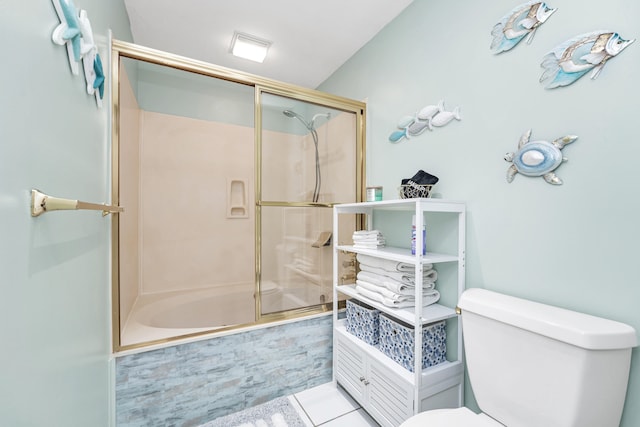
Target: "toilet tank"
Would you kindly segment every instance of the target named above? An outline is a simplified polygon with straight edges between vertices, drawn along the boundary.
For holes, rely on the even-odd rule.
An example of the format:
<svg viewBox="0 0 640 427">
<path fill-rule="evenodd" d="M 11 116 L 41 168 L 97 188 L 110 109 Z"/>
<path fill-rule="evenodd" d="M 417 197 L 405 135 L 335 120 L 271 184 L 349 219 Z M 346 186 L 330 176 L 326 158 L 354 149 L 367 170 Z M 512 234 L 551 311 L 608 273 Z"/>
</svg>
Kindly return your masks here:
<svg viewBox="0 0 640 427">
<path fill-rule="evenodd" d="M 572 311 L 508 296 L 482 289 L 469 289 L 461 295 L 458 305 L 461 310 L 467 369 L 474 395 L 481 410 L 507 427 L 618 427 L 623 409 L 628 380 L 632 347 L 637 345 L 636 331 L 629 325 Z"/>
</svg>

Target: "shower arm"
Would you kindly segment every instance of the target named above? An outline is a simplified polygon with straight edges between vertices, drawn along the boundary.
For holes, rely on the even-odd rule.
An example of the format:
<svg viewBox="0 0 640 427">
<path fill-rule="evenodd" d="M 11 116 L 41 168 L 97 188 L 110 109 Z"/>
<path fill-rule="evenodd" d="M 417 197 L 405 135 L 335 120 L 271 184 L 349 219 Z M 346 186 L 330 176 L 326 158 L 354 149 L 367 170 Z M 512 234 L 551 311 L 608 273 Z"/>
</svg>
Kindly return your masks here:
<svg viewBox="0 0 640 427">
<path fill-rule="evenodd" d="M 35 189 L 32 189 L 31 194 L 31 216 L 36 217 L 48 211 L 61 210 L 95 210 L 102 211 L 102 215 L 105 216 L 112 213 L 119 213 L 125 211 L 122 207 L 103 204 L 90 203 L 77 200 L 66 199 L 49 196 Z"/>
</svg>

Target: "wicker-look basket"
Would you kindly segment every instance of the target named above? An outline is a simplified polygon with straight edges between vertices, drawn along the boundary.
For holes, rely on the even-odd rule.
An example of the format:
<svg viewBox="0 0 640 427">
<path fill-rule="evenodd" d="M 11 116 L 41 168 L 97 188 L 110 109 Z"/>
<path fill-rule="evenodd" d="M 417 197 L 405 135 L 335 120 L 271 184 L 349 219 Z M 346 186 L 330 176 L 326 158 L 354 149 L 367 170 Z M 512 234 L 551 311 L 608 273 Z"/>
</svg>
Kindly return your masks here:
<svg viewBox="0 0 640 427">
<path fill-rule="evenodd" d="M 416 198 L 426 198 L 430 197 L 433 185 L 427 185 L 409 184 L 407 185 L 401 185 L 398 190 L 399 190 L 399 195 L 401 199 Z"/>
</svg>

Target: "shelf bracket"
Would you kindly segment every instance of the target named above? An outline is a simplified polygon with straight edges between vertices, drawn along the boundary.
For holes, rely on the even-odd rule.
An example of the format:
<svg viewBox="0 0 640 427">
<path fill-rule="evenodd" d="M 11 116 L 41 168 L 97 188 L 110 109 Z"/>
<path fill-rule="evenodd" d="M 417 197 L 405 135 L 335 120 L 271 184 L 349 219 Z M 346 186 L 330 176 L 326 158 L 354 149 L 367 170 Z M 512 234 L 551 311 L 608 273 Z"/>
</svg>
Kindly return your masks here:
<svg viewBox="0 0 640 427">
<path fill-rule="evenodd" d="M 31 189 L 31 216 L 36 217 L 48 211 L 61 210 L 93 210 L 102 211 L 103 216 L 114 213 L 119 213 L 124 212 L 124 208 L 117 206 L 113 206 L 102 204 L 89 203 L 77 200 L 66 199 L 49 196 L 35 189 Z"/>
</svg>

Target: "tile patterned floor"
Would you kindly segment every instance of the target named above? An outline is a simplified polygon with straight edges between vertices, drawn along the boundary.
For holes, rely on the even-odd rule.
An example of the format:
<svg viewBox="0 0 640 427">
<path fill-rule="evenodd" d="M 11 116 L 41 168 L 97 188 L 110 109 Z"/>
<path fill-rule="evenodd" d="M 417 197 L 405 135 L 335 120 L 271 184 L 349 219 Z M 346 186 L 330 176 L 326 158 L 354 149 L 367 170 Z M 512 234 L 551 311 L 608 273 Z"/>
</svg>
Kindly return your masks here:
<svg viewBox="0 0 640 427">
<path fill-rule="evenodd" d="M 290 397 L 291 402 L 299 409 L 301 415 L 308 427 L 380 427 L 342 388 L 331 383 L 327 383 L 295 394 Z"/>
</svg>

